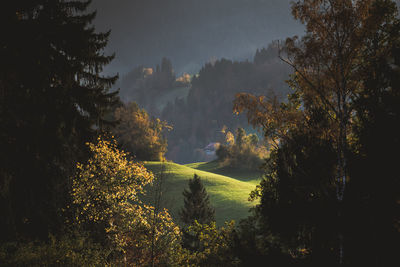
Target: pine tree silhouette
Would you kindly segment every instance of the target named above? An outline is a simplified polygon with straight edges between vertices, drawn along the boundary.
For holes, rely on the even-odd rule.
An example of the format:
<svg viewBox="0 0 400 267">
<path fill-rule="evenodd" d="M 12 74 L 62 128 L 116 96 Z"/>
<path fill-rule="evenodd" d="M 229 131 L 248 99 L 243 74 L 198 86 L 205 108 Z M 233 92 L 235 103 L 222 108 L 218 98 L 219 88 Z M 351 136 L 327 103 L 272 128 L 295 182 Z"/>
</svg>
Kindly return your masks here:
<svg viewBox="0 0 400 267">
<path fill-rule="evenodd" d="M 215 220 L 215 209 L 211 206 L 208 195 L 199 176 L 194 173 L 194 178 L 189 180 L 189 190 L 185 189 L 183 193 L 184 197 L 184 206 L 180 213 L 181 221 L 187 225 L 193 224 L 195 220 L 202 224 L 207 224 Z"/>
</svg>

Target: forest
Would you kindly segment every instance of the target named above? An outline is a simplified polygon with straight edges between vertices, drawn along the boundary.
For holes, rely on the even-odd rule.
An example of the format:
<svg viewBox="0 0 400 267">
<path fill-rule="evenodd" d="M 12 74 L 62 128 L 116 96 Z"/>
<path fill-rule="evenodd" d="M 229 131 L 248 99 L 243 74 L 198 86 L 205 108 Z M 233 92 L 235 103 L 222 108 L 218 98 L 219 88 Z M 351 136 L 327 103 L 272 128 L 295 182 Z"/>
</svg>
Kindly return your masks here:
<svg viewBox="0 0 400 267">
<path fill-rule="evenodd" d="M 211 59 L 194 73 L 175 72 L 172 58 L 165 56 L 154 66 L 138 61 L 122 76 L 105 71 L 117 56 L 106 52 L 114 29 L 99 31 L 94 23 L 97 13 L 91 0 L 9 0 L 0 10 L 1 30 L 0 47 L 0 266 L 359 266 L 400 266 L 400 178 L 397 167 L 400 148 L 400 106 L 400 19 L 398 2 L 391 0 L 300 0 L 290 2 L 290 11 L 294 20 L 305 27 L 302 35 L 272 41 L 254 50 L 251 58 L 240 60 L 221 57 Z"/>
</svg>

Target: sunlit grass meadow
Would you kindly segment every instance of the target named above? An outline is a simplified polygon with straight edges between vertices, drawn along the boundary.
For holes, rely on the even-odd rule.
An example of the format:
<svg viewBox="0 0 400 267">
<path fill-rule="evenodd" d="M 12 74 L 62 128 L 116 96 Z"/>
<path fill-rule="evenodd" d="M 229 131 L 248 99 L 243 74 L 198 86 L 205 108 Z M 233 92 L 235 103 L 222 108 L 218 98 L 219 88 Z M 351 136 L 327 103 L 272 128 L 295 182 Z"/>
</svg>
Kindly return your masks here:
<svg viewBox="0 0 400 267">
<path fill-rule="evenodd" d="M 195 173 L 200 176 L 207 191 L 210 197 L 210 200 L 216 211 L 216 220 L 218 225 L 223 225 L 223 222 L 233 220 L 238 221 L 249 215 L 249 209 L 256 204 L 248 201 L 249 194 L 260 180 L 261 174 L 256 172 L 248 173 L 226 169 L 224 174 L 224 169 L 220 169 L 215 163 L 197 163 L 186 165 L 180 165 L 175 163 L 165 162 L 145 162 L 145 166 L 154 173 L 156 177 L 163 177 L 161 186 L 162 190 L 161 202 L 161 206 L 167 208 L 171 213 L 173 217 L 179 221 L 179 211 L 183 205 L 183 197 L 182 192 L 188 185 L 188 180 L 192 178 Z M 153 193 L 156 183 L 156 181 L 152 188 L 148 188 L 149 193 L 146 199 L 155 200 Z"/>
</svg>

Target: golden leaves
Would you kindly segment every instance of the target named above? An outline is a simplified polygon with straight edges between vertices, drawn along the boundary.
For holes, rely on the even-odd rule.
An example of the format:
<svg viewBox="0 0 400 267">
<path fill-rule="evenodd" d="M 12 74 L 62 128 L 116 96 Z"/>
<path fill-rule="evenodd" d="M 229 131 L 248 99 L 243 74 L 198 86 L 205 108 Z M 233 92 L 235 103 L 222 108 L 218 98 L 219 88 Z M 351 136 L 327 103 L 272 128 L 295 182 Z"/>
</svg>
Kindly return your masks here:
<svg viewBox="0 0 400 267">
<path fill-rule="evenodd" d="M 166 210 L 157 213 L 154 207 L 143 204 L 138 195 L 145 193 L 144 186 L 152 182 L 154 178 L 153 174 L 146 169 L 143 164 L 131 161 L 126 158 L 127 154 L 117 148 L 115 140 L 108 141 L 99 136 L 96 143 L 87 143 L 92 155 L 86 164 L 78 163 L 76 176 L 72 178 L 72 189 L 71 193 L 74 204 L 78 206 L 75 222 L 80 223 L 85 222 L 106 224 L 105 231 L 117 249 L 125 254 L 129 262 L 135 262 L 140 265 L 147 265 L 152 242 L 174 242 L 180 237 L 180 231 Z"/>
<path fill-rule="evenodd" d="M 304 115 L 296 99 L 291 99 L 288 104 L 281 103 L 276 96 L 267 97 L 265 96 L 257 96 L 245 93 L 240 93 L 236 95 L 234 103 L 234 111 L 238 113 L 242 112 L 246 109 L 248 121 L 254 126 L 261 127 L 264 131 L 266 136 L 273 140 L 278 140 L 286 137 L 286 133 L 291 129 L 297 127 L 297 124 L 304 120 Z"/>
<path fill-rule="evenodd" d="M 112 210 L 118 209 L 118 206 L 131 201 L 138 201 L 137 194 L 143 192 L 143 186 L 150 183 L 153 179 L 153 174 L 147 171 L 142 164 L 133 162 L 126 159 L 126 153 L 117 149 L 116 141 L 103 140 L 100 136 L 95 144 L 89 142 L 88 146 L 93 155 L 86 164 L 77 163 L 77 174 L 73 179 L 72 197 L 75 204 L 82 206 L 84 219 L 98 221 L 109 219 L 112 214 Z"/>
<path fill-rule="evenodd" d="M 150 118 L 146 111 L 140 108 L 136 103 L 132 102 L 124 106 L 117 108 L 115 112 L 115 118 L 121 123 L 113 130 L 117 138 L 124 146 L 127 150 L 131 152 L 140 159 L 151 160 L 163 160 L 163 155 L 166 151 L 166 140 L 163 138 L 162 133 L 164 129 L 169 130 L 173 129 L 164 121 Z"/>
</svg>

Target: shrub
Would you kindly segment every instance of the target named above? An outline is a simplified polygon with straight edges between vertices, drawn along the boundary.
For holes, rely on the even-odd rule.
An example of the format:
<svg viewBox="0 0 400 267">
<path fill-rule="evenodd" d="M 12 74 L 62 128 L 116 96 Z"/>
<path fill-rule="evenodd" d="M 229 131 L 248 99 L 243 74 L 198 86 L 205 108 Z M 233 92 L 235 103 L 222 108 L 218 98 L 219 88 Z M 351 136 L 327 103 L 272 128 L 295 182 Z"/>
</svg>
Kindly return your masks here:
<svg viewBox="0 0 400 267">
<path fill-rule="evenodd" d="M 264 159 L 268 156 L 268 152 L 267 148 L 263 145 L 259 143 L 258 135 L 254 134 L 249 134 L 248 136 L 243 128 L 238 128 L 236 132 L 236 137 L 234 140 L 234 135 L 229 131 L 226 133 L 225 144 L 221 144 L 217 150 L 216 153 L 218 160 L 222 166 L 227 166 L 244 169 L 256 170 L 260 168 L 263 163 Z"/>
<path fill-rule="evenodd" d="M 197 237 L 199 245 L 197 251 L 191 252 L 187 250 L 182 251 L 180 266 L 239 266 L 239 260 L 235 257 L 232 249 L 233 247 L 233 241 L 234 221 L 228 222 L 225 223 L 225 227 L 217 228 L 215 222 L 211 222 L 210 224 L 201 224 L 196 221 L 188 230 L 190 235 Z"/>
<path fill-rule="evenodd" d="M 39 241 L 33 242 L 18 242 L 6 243 L 0 246 L 0 266 L 109 266 L 107 259 L 107 251 L 101 246 L 93 242 L 85 236 L 79 235 L 66 235 L 59 238 L 50 235 L 48 242 Z"/>
</svg>

